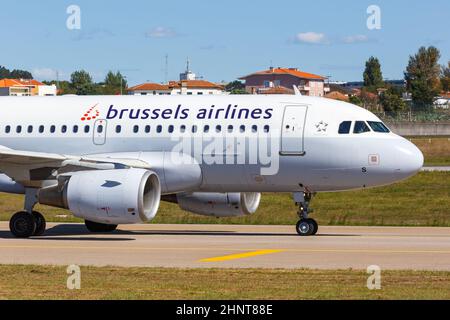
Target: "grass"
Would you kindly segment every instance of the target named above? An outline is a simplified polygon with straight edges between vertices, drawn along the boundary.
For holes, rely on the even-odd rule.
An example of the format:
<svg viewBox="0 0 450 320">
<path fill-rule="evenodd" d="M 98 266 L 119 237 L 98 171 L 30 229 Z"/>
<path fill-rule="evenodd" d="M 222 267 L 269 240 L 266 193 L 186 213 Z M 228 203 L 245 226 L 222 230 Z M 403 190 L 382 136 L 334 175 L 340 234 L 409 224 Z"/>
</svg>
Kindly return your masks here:
<svg viewBox="0 0 450 320">
<path fill-rule="evenodd" d="M 391 186 L 364 190 L 335 193 L 328 193 L 318 194 L 311 203 L 314 210 L 312 216 L 322 225 L 358 225 L 381 226 L 450 226 L 450 172 L 423 172 L 408 180 Z M 225 218 L 221 219 L 198 216 L 181 210 L 177 205 L 162 203 L 158 214 L 153 223 L 164 224 L 253 224 L 276 225 L 294 225 L 297 220 L 296 209 L 290 194 L 275 194 L 269 193 L 263 195 L 260 207 L 254 215 L 240 218 Z M 21 209 L 23 196 L 0 194 L 0 220 L 8 220 L 13 213 Z M 73 217 L 68 211 L 44 206 L 37 206 L 37 210 L 44 213 L 48 221 L 65 222 L 83 222 Z"/>
<path fill-rule="evenodd" d="M 425 166 L 450 166 L 450 138 L 446 137 L 413 137 L 409 139 L 423 152 L 425 159 Z"/>
<path fill-rule="evenodd" d="M 149 268 L 91 267 L 81 267 L 81 290 L 68 290 L 66 286 L 67 279 L 66 268 L 58 266 L 42 266 L 0 265 L 0 299 L 171 299 L 217 299 L 221 300 L 234 299 L 407 299 L 450 299 L 450 272 L 414 271 L 381 271 L 381 290 L 368 290 L 366 286 L 368 276 L 365 271 L 355 270 L 318 270 L 300 269 L 292 270 L 270 269 L 195 269 Z"/>
</svg>

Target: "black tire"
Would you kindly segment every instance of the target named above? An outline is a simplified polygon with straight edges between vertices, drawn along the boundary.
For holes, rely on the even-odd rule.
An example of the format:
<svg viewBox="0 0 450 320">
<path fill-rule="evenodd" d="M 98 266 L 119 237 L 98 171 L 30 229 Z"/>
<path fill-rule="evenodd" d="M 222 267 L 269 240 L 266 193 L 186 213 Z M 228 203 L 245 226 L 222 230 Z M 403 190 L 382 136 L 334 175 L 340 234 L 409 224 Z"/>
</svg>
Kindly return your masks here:
<svg viewBox="0 0 450 320">
<path fill-rule="evenodd" d="M 311 235 L 316 235 L 318 231 L 319 227 L 317 222 L 313 219 L 309 219 L 311 218 L 307 219 L 308 221 L 312 226 L 313 230 Z"/>
<path fill-rule="evenodd" d="M 112 232 L 116 230 L 118 225 L 106 224 L 99 223 L 87 220 L 85 220 L 85 224 L 87 228 L 90 232 L 97 233 L 103 233 Z"/>
<path fill-rule="evenodd" d="M 297 233 L 301 236 L 308 236 L 312 235 L 313 231 L 313 225 L 307 220 L 309 219 L 302 219 L 298 221 L 296 225 L 296 229 Z"/>
<path fill-rule="evenodd" d="M 36 221 L 33 215 L 27 212 L 18 212 L 12 216 L 9 226 L 10 226 L 10 230 L 13 235 L 18 238 L 28 238 L 33 236 L 36 230 Z"/>
<path fill-rule="evenodd" d="M 33 215 L 35 219 L 36 223 L 36 229 L 33 235 L 35 236 L 39 236 L 43 235 L 46 230 L 46 221 L 44 217 L 41 213 L 34 211 L 33 210 Z"/>
</svg>

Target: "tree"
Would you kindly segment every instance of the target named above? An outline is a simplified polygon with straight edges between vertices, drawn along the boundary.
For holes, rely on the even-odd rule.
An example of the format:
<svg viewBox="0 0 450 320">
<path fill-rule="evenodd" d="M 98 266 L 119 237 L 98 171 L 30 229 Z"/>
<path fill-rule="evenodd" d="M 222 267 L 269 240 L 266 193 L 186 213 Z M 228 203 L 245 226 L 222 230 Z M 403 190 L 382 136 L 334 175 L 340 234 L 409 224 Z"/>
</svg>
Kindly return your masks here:
<svg viewBox="0 0 450 320">
<path fill-rule="evenodd" d="M 414 56 L 410 56 L 408 65 L 404 74 L 407 82 L 407 89 L 411 92 L 414 105 L 421 108 L 432 105 L 436 96 L 440 93 L 440 67 L 438 63 L 440 57 L 440 53 L 438 49 L 432 46 L 428 47 L 429 48 L 421 47 L 419 50 Z"/>
<path fill-rule="evenodd" d="M 367 88 L 363 87 L 356 95 L 357 96 L 351 100 L 358 103 L 358 105 L 366 109 L 371 110 L 376 110 L 378 109 L 378 105 L 379 99 L 378 95 L 374 93 L 369 91 Z M 358 98 L 359 100 L 356 99 Z"/>
<path fill-rule="evenodd" d="M 229 83 L 225 86 L 225 89 L 226 91 L 231 93 L 232 94 L 247 94 L 247 92 L 245 90 L 245 86 L 241 81 L 237 80 L 234 81 Z"/>
<path fill-rule="evenodd" d="M 104 80 L 103 94 L 118 94 L 125 91 L 127 87 L 127 82 L 124 76 L 119 72 L 114 73 L 111 71 L 109 71 Z"/>
<path fill-rule="evenodd" d="M 2 79 L 9 78 L 10 76 L 10 70 L 2 66 L 0 66 L 0 79 Z"/>
<path fill-rule="evenodd" d="M 79 70 L 81 71 L 75 71 L 75 72 L 71 74 L 71 87 L 76 91 L 74 92 L 78 95 L 89 95 L 94 93 L 95 92 L 93 83 L 92 82 L 92 78 L 89 73 L 83 70 Z"/>
<path fill-rule="evenodd" d="M 380 98 L 380 102 L 385 112 L 397 112 L 406 109 L 406 104 L 402 98 L 402 90 L 393 86 L 390 86 L 385 92 L 381 94 Z"/>
<path fill-rule="evenodd" d="M 13 70 L 10 74 L 10 76 L 9 77 L 13 79 L 33 79 L 33 77 L 31 73 L 27 71 L 21 70 Z"/>
<path fill-rule="evenodd" d="M 441 78 L 440 78 L 442 89 L 446 92 L 450 91 L 450 61 L 448 61 L 448 65 L 447 66 L 443 65 L 441 68 Z"/>
<path fill-rule="evenodd" d="M 10 78 L 15 79 L 33 79 L 33 77 L 31 73 L 27 71 L 23 70 L 13 70 L 12 72 L 8 69 L 2 66 L 0 66 L 0 79 Z"/>
<path fill-rule="evenodd" d="M 363 106 L 363 102 L 357 95 L 353 95 L 349 97 L 349 102 L 356 105 L 361 106 Z"/>
<path fill-rule="evenodd" d="M 378 59 L 372 56 L 372 58 L 371 56 L 367 62 L 366 60 L 365 70 L 363 75 L 364 81 L 364 86 L 368 88 L 370 91 L 374 92 L 377 88 L 385 86 L 384 85 L 380 63 Z"/>
</svg>

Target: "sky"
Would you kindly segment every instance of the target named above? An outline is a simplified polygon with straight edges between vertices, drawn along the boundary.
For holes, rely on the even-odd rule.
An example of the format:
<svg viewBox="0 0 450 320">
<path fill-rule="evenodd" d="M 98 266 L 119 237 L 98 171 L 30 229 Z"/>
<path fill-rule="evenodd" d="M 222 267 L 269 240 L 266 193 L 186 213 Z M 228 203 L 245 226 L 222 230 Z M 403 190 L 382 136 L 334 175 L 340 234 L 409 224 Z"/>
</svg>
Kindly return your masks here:
<svg viewBox="0 0 450 320">
<path fill-rule="evenodd" d="M 366 59 L 373 55 L 380 59 L 384 79 L 401 79 L 409 58 L 421 46 L 436 46 L 441 52 L 441 65 L 450 60 L 450 0 L 419 1 L 415 0 L 352 0 L 330 1 L 323 0 L 305 1 L 297 0 L 261 1 L 227 0 L 154 1 L 134 0 L 121 1 L 107 0 L 74 0 L 10 1 L 0 0 L 1 41 L 0 64 L 10 69 L 23 69 L 31 71 L 37 80 L 63 79 L 69 79 L 72 71 L 84 69 L 91 73 L 95 81 L 101 81 L 109 70 L 119 71 L 127 77 L 130 86 L 148 81 L 163 82 L 166 77 L 165 56 L 168 55 L 168 80 L 176 80 L 185 69 L 186 61 L 189 57 L 192 71 L 210 81 L 232 81 L 239 77 L 271 67 L 297 67 L 301 70 L 330 77 L 331 81 L 361 81 Z M 366 12 L 371 4 L 380 8 L 380 29 L 369 29 L 367 23 L 372 16 Z M 80 9 L 79 17 L 69 10 L 72 4 Z"/>
</svg>

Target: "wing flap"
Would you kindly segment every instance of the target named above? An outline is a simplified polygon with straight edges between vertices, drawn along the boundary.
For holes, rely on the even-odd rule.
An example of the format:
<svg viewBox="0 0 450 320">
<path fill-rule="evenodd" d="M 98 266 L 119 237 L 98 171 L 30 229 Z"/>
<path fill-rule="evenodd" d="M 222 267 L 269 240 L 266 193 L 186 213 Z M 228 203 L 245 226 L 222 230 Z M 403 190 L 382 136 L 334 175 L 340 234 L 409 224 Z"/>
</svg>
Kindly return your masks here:
<svg viewBox="0 0 450 320">
<path fill-rule="evenodd" d="M 150 165 L 144 161 L 136 159 L 120 159 L 84 156 L 77 156 L 27 151 L 9 149 L 4 147 L 0 149 L 0 170 L 11 178 L 27 187 L 39 187 L 42 181 L 57 179 L 58 175 L 76 171 L 87 170 L 108 170 L 122 168 L 139 168 L 150 169 Z"/>
</svg>

